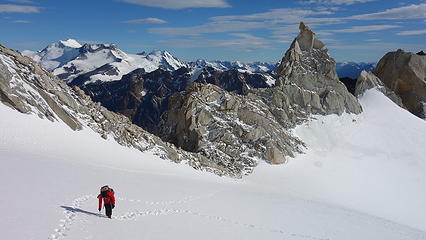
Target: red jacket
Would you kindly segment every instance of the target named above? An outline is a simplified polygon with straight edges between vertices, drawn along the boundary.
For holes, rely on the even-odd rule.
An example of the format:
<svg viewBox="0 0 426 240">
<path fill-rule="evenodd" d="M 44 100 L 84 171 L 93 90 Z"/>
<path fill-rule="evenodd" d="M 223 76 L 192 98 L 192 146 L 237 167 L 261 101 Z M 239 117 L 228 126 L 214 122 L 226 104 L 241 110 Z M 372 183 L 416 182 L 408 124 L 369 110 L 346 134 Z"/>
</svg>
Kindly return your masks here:
<svg viewBox="0 0 426 240">
<path fill-rule="evenodd" d="M 115 201 L 114 192 L 112 189 L 108 191 L 107 192 L 108 197 L 102 197 L 102 196 L 100 193 L 97 198 L 99 199 L 99 208 L 103 207 L 102 206 L 102 200 L 104 201 L 104 205 L 106 205 L 110 204 L 115 205 Z"/>
</svg>

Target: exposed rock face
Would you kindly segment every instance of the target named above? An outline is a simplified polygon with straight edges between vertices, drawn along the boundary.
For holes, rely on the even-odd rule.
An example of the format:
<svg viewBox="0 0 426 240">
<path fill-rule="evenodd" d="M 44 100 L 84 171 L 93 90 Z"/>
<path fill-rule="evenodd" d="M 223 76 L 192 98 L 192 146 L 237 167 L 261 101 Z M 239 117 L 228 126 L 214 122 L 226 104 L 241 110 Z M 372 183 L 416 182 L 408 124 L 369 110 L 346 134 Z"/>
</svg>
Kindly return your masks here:
<svg viewBox="0 0 426 240">
<path fill-rule="evenodd" d="M 278 79 L 276 84 L 288 96 L 290 96 L 290 102 L 296 104 L 307 107 L 309 112 L 317 114 L 340 114 L 347 112 L 358 114 L 362 111 L 360 104 L 354 96 L 350 94 L 344 85 L 339 81 L 336 71 L 336 63 L 328 54 L 327 50 L 323 49 L 324 44 L 316 39 L 315 35 L 305 24 L 301 23 L 299 27 L 301 31 L 299 35 L 293 42 L 283 58 L 280 65 L 277 70 Z"/>
<path fill-rule="evenodd" d="M 169 97 L 173 94 L 184 90 L 188 83 L 194 82 L 209 83 L 219 86 L 225 90 L 241 94 L 246 94 L 249 89 L 270 87 L 276 80 L 268 74 L 256 74 L 231 70 L 223 71 L 212 68 L 208 68 L 197 70 L 183 67 L 175 71 L 168 71 L 160 69 L 148 73 L 141 69 L 136 70 L 124 76 L 120 81 L 104 82 L 98 82 L 79 86 L 95 101 L 99 102 L 109 110 L 120 113 L 128 117 L 134 123 L 142 127 L 152 133 L 157 133 L 157 127 L 162 113 L 167 110 Z"/>
<path fill-rule="evenodd" d="M 384 85 L 380 79 L 371 72 L 363 71 L 360 75 L 356 83 L 355 94 L 357 97 L 361 95 L 366 91 L 372 88 L 375 88 L 379 90 L 400 107 L 404 108 L 401 98 L 398 96 L 392 91 L 385 86 Z"/>
<path fill-rule="evenodd" d="M 404 105 L 410 112 L 421 118 L 426 119 L 426 56 L 402 51 L 398 50 L 399 51 L 387 53 L 379 62 L 374 73 L 382 80 L 386 87 L 393 91 L 401 98 Z"/>
<path fill-rule="evenodd" d="M 249 89 L 262 88 L 268 88 L 274 86 L 276 80 L 273 76 L 269 74 L 253 73 L 242 71 L 236 69 L 232 69 L 224 71 L 217 70 L 213 68 L 209 67 L 202 70 L 202 71 L 195 82 L 203 83 L 208 84 L 213 84 L 220 87 L 225 90 L 231 92 L 244 95 L 248 93 Z"/>
<path fill-rule="evenodd" d="M 106 82 L 99 82 L 80 86 L 94 101 L 99 102 L 109 110 L 120 113 L 126 116 L 134 123 L 155 134 L 161 114 L 167 109 L 168 97 L 176 92 L 184 90 L 187 83 L 191 77 L 189 70 L 185 68 L 180 69 L 172 72 L 160 69 L 147 73 L 142 69 L 136 70 L 124 76 L 120 81 Z"/>
<path fill-rule="evenodd" d="M 264 159 L 273 164 L 285 163 L 287 156 L 293 156 L 295 152 L 300 152 L 299 148 L 302 143 L 288 132 L 272 113 L 269 106 L 255 93 L 244 96 L 228 92 L 216 86 L 208 84 L 191 83 L 186 90 L 171 97 L 169 101 L 169 109 L 163 116 L 163 121 L 160 125 L 161 137 L 188 151 L 200 153 L 216 163 L 228 167 L 256 166 L 258 159 Z"/>
<path fill-rule="evenodd" d="M 87 126 L 104 138 L 113 138 L 121 145 L 135 148 L 141 151 L 151 150 L 163 158 L 179 162 L 184 159 L 188 164 L 197 169 L 201 169 L 221 175 L 226 175 L 239 178 L 244 172 L 240 169 L 225 168 L 209 161 L 204 157 L 197 154 L 176 149 L 172 144 L 163 142 L 160 138 L 148 133 L 143 129 L 131 123 L 127 117 L 107 110 L 98 103 L 94 103 L 79 87 L 70 88 L 64 82 L 42 68 L 28 57 L 24 57 L 17 52 L 6 48 L 0 45 L 0 101 L 10 107 L 24 113 L 37 115 L 41 118 L 46 118 L 52 121 L 62 121 L 75 131 Z M 251 170 L 248 165 L 246 169 Z"/>
</svg>

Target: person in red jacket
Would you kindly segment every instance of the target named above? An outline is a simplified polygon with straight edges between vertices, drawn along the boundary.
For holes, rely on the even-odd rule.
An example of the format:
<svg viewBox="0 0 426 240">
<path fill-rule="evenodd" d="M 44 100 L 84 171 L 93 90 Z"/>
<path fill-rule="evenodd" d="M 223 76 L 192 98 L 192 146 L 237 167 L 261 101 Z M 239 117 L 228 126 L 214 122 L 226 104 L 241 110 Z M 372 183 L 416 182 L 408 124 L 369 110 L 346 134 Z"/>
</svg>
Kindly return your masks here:
<svg viewBox="0 0 426 240">
<path fill-rule="evenodd" d="M 104 202 L 105 212 L 107 217 L 110 218 L 111 218 L 112 214 L 112 210 L 115 206 L 115 203 L 114 190 L 106 185 L 106 186 L 101 187 L 101 192 L 98 196 L 99 202 L 98 210 L 101 211 L 102 204 L 102 200 Z"/>
</svg>

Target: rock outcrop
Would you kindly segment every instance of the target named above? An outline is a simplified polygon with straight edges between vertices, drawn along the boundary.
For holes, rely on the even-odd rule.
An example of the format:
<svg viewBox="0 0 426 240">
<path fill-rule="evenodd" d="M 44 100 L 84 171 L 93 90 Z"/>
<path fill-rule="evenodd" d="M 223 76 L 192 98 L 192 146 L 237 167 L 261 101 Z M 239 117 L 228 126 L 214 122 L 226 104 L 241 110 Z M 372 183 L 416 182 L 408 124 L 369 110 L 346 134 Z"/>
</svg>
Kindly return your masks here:
<svg viewBox="0 0 426 240">
<path fill-rule="evenodd" d="M 287 131 L 270 110 L 269 106 L 256 94 L 240 95 L 228 92 L 217 86 L 208 84 L 191 83 L 185 91 L 173 95 L 169 101 L 169 109 L 163 116 L 163 121 L 160 126 L 162 138 L 188 151 L 200 153 L 213 161 L 220 161 L 216 164 L 227 166 L 255 166 L 258 159 L 264 159 L 268 162 L 274 164 L 284 163 L 287 156 L 294 156 L 294 152 L 300 152 L 301 142 Z"/>
<path fill-rule="evenodd" d="M 324 44 L 316 38 L 315 33 L 310 30 L 304 23 L 300 23 L 300 33 L 292 43 L 290 48 L 285 54 L 277 71 L 278 79 L 276 85 L 289 97 L 292 103 L 306 107 L 310 113 L 319 114 L 341 114 L 344 112 L 359 114 L 362 110 L 360 104 L 354 96 L 349 93 L 344 84 L 340 82 L 336 72 L 336 63 L 329 55 L 327 49 L 324 49 Z"/>
<path fill-rule="evenodd" d="M 426 119 L 426 56 L 403 51 L 404 50 L 397 50 L 399 51 L 387 53 L 379 62 L 374 73 L 381 79 L 385 86 L 396 93 L 401 98 L 404 105 L 410 112 L 421 118 Z"/>
<path fill-rule="evenodd" d="M 380 79 L 371 72 L 363 71 L 360 75 L 358 79 L 357 79 L 355 91 L 355 96 L 359 97 L 360 96 L 366 91 L 370 89 L 375 88 L 380 91 L 396 104 L 401 107 L 404 108 L 401 98 L 398 96 L 392 91 L 385 86 L 384 85 Z"/>
</svg>

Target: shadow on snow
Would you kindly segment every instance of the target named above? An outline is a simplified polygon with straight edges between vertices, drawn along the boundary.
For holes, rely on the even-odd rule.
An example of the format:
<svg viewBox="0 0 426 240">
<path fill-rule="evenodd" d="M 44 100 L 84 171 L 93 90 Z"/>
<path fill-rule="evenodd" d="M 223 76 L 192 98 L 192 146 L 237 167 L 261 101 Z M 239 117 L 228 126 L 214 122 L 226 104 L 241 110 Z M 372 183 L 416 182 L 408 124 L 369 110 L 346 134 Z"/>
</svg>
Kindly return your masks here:
<svg viewBox="0 0 426 240">
<path fill-rule="evenodd" d="M 81 210 L 83 209 L 73 207 L 65 206 L 61 206 L 61 208 L 65 208 L 64 209 L 74 213 L 82 213 L 88 215 L 100 217 L 105 217 L 105 216 L 99 213 L 86 211 L 87 210 Z"/>
</svg>

